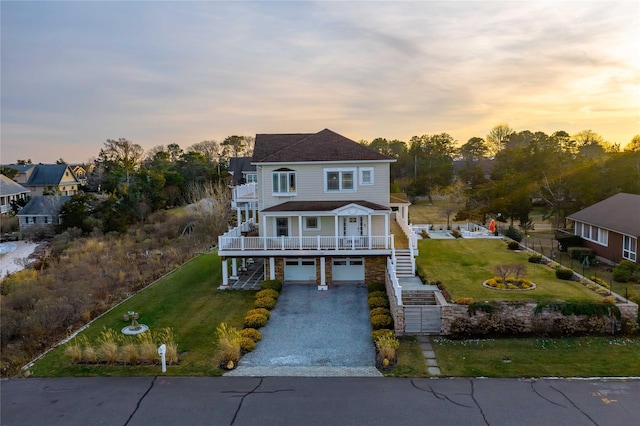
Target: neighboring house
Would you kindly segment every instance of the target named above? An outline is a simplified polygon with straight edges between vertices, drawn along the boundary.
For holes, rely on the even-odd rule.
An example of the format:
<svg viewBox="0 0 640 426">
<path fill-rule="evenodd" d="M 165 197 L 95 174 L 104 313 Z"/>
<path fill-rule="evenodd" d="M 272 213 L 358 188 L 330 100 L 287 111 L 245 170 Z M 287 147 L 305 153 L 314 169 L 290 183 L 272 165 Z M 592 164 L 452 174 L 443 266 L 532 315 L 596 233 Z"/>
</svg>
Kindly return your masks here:
<svg viewBox="0 0 640 426">
<path fill-rule="evenodd" d="M 31 191 L 4 175 L 0 175 L 0 212 L 2 215 L 11 211 L 11 202 L 25 199 L 29 197 Z"/>
<path fill-rule="evenodd" d="M 77 193 L 80 183 L 69 166 L 65 164 L 35 164 L 19 165 L 12 164 L 4 166 L 15 169 L 19 172 L 14 178 L 15 181 L 31 191 L 33 195 L 46 195 L 50 194 L 71 195 Z"/>
<path fill-rule="evenodd" d="M 238 276 L 237 261 L 257 257 L 265 258 L 265 278 L 316 283 L 319 289 L 326 289 L 329 283 L 344 281 L 360 282 L 384 281 L 388 260 L 394 253 L 394 242 L 390 232 L 390 221 L 396 216 L 401 220 L 407 213 L 408 202 L 401 197 L 390 200 L 390 164 L 394 160 L 338 134 L 326 129 L 314 134 L 256 134 L 254 152 L 251 162 L 256 168 L 257 181 L 234 187 L 234 206 L 238 212 L 239 227 L 231 230 L 219 238 L 219 254 L 223 260 L 223 287 Z M 231 277 L 228 276 L 228 259 L 232 261 Z M 393 204 L 400 213 L 393 216 L 391 209 Z"/>
<path fill-rule="evenodd" d="M 75 176 L 81 185 L 87 185 L 87 180 L 88 174 L 92 172 L 96 165 L 91 164 L 87 165 L 88 164 L 71 164 L 69 165 Z"/>
<path fill-rule="evenodd" d="M 20 231 L 33 225 L 52 226 L 59 224 L 59 213 L 62 206 L 71 196 L 49 195 L 44 196 L 33 196 L 29 201 L 18 213 Z"/>
<path fill-rule="evenodd" d="M 252 157 L 230 157 L 228 172 L 232 177 L 232 185 L 235 186 L 250 183 L 255 183 L 257 180 L 257 175 L 256 166 L 250 162 L 252 162 Z"/>
<path fill-rule="evenodd" d="M 623 193 L 619 193 L 566 217 L 574 223 L 574 234 L 583 237 L 586 246 L 592 249 L 598 257 L 616 263 L 624 259 L 639 263 L 638 250 L 638 240 L 640 236 L 640 195 Z"/>
</svg>

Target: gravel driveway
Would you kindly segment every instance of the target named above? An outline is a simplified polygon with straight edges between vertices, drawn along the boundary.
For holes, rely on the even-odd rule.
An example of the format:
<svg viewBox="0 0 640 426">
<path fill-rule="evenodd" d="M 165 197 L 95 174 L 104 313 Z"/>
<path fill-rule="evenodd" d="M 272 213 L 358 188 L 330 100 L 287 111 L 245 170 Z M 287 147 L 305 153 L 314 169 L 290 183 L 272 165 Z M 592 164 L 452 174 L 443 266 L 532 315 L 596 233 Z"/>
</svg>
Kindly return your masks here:
<svg viewBox="0 0 640 426">
<path fill-rule="evenodd" d="M 289 366 L 312 367 L 375 367 L 375 350 L 370 336 L 371 330 L 367 300 L 367 290 L 364 284 L 351 284 L 333 285 L 326 291 L 319 291 L 315 285 L 303 284 L 286 284 L 266 326 L 260 329 L 264 338 L 258 344 L 256 350 L 243 356 L 239 363 L 239 370 L 243 367 L 272 367 Z"/>
</svg>

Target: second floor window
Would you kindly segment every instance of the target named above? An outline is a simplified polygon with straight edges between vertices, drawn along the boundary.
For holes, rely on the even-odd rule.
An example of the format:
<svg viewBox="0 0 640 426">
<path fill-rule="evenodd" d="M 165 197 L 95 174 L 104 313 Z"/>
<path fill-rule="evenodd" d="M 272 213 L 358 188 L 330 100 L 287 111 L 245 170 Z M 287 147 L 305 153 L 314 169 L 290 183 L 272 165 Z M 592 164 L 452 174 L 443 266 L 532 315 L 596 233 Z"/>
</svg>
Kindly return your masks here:
<svg viewBox="0 0 640 426">
<path fill-rule="evenodd" d="M 296 173 L 293 171 L 275 171 L 272 175 L 272 188 L 274 194 L 286 194 L 290 195 L 295 194 L 296 190 Z"/>
<path fill-rule="evenodd" d="M 325 170 L 325 191 L 353 191 L 356 189 L 354 177 L 355 177 L 355 170 L 351 169 L 336 169 L 334 170 Z"/>
<path fill-rule="evenodd" d="M 248 173 L 246 176 L 246 183 L 256 183 L 257 181 L 257 174 L 255 173 Z"/>
</svg>

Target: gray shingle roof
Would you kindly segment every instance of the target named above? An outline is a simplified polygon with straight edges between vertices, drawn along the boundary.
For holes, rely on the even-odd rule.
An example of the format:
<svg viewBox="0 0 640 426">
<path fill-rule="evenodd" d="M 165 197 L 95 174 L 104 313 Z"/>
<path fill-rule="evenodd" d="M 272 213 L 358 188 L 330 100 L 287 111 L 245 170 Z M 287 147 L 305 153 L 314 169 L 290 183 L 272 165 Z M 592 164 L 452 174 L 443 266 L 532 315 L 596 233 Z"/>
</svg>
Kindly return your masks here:
<svg viewBox="0 0 640 426">
<path fill-rule="evenodd" d="M 568 219 L 597 226 L 606 229 L 619 233 L 629 235 L 635 237 L 640 237 L 640 195 L 634 194 L 620 193 L 594 204 L 568 216 Z"/>
<path fill-rule="evenodd" d="M 390 158 L 328 129 L 326 129 L 314 134 L 256 134 L 252 163 L 274 163 L 283 162 L 287 163 L 298 162 L 331 161 L 395 161 Z"/>
<path fill-rule="evenodd" d="M 19 216 L 49 216 L 57 214 L 64 203 L 72 197 L 69 196 L 34 196 L 29 201 L 17 214 Z"/>
<path fill-rule="evenodd" d="M 0 175 L 0 194 L 4 196 L 13 195 L 32 192 L 23 186 L 4 175 Z"/>
</svg>

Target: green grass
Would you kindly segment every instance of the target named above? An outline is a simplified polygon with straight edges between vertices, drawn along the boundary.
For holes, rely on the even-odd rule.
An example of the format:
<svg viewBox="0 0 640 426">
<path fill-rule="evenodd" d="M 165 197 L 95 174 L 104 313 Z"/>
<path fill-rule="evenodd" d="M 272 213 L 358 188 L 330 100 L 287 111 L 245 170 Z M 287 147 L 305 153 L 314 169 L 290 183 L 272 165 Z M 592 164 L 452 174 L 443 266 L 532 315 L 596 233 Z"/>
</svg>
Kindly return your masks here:
<svg viewBox="0 0 640 426">
<path fill-rule="evenodd" d="M 576 282 L 559 280 L 555 276 L 555 271 L 545 265 L 529 263 L 527 253 L 508 250 L 505 242 L 497 239 L 452 239 L 445 240 L 427 239 L 419 241 L 420 254 L 416 261 L 423 277 L 429 281 L 441 281 L 454 299 L 460 297 L 471 297 L 477 301 L 516 300 L 522 301 L 527 300 L 535 301 L 546 300 L 602 300 L 602 297 Z M 526 264 L 527 270 L 526 278 L 535 283 L 538 288 L 528 291 L 501 291 L 483 287 L 482 282 L 495 276 L 493 271 L 495 264 L 516 263 Z"/>
<path fill-rule="evenodd" d="M 104 327 L 119 330 L 130 323 L 123 321 L 123 314 L 132 309 L 140 314 L 139 323 L 148 325 L 153 331 L 171 326 L 175 335 L 181 364 L 167 367 L 167 375 L 208 376 L 222 374 L 213 361 L 217 347 L 215 343 L 215 329 L 222 322 L 241 329 L 245 312 L 253 306 L 255 291 L 218 291 L 217 287 L 221 281 L 221 262 L 216 254 L 205 254 L 198 257 L 94 322 L 90 327 L 80 334 L 92 341 L 96 339 Z M 141 376 L 158 374 L 160 366 L 78 365 L 71 365 L 63 345 L 48 354 L 31 368 L 32 375 L 57 377 L 66 376 Z"/>
<path fill-rule="evenodd" d="M 392 377 L 424 377 L 428 376 L 426 363 L 419 344 L 415 338 L 410 336 L 399 337 L 400 343 L 400 347 L 398 351 L 398 361 L 396 367 L 391 370 L 382 372 L 385 376 Z"/>
<path fill-rule="evenodd" d="M 435 353 L 443 376 L 463 377 L 592 377 L 637 376 L 640 371 L 640 338 L 618 337 L 583 337 L 558 339 L 550 338 L 490 339 L 456 341 L 443 338 L 432 339 Z"/>
</svg>

